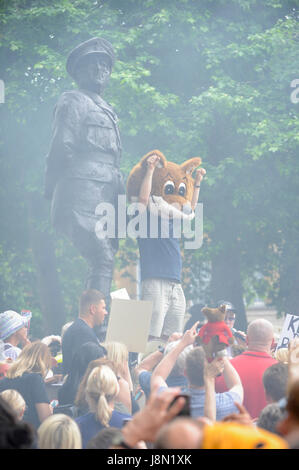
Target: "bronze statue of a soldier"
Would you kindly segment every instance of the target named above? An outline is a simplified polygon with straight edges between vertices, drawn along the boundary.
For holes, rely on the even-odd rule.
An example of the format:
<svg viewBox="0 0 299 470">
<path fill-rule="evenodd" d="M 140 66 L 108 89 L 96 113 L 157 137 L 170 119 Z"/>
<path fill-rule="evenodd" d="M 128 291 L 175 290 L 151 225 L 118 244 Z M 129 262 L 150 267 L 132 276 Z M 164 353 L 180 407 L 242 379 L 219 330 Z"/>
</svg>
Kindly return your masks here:
<svg viewBox="0 0 299 470">
<path fill-rule="evenodd" d="M 89 270 L 86 287 L 100 290 L 106 297 L 108 304 L 114 266 L 114 258 L 118 248 L 118 240 L 109 238 L 100 239 L 96 236 L 95 227 L 99 219 L 94 212 L 100 202 L 111 203 L 116 207 L 118 194 L 125 192 L 119 167 L 121 155 L 121 144 L 116 115 L 110 105 L 104 101 L 101 95 L 109 79 L 115 59 L 113 48 L 109 42 L 101 38 L 93 38 L 75 47 L 68 57 L 66 67 L 67 71 L 77 84 L 79 89 L 63 92 L 55 108 L 52 140 L 46 163 L 45 197 L 52 200 L 51 215 L 53 226 L 59 231 L 66 234 L 89 264 Z"/>
</svg>

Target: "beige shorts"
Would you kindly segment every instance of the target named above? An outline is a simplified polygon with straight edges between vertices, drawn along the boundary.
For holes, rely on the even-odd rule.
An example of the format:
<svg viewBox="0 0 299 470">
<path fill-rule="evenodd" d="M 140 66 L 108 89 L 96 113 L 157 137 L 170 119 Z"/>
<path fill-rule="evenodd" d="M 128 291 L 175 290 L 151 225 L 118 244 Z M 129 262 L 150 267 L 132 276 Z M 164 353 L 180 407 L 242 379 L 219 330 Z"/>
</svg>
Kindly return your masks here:
<svg viewBox="0 0 299 470">
<path fill-rule="evenodd" d="M 149 335 L 157 337 L 168 336 L 175 332 L 183 332 L 184 320 L 186 308 L 186 302 L 183 290 L 181 284 L 162 279 L 146 279 L 141 283 L 142 296 L 142 300 L 149 300 L 153 302 L 153 310 Z"/>
</svg>

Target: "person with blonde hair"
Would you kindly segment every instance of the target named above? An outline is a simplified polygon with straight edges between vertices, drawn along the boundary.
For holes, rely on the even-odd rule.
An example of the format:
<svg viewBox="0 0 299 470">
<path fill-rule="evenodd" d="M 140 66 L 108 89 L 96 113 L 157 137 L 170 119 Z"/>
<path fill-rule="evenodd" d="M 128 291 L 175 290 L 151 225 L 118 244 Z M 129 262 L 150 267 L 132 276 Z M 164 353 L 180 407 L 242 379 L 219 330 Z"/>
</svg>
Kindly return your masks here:
<svg viewBox="0 0 299 470">
<path fill-rule="evenodd" d="M 53 410 L 49 403 L 49 400 L 44 380 L 51 366 L 51 354 L 49 348 L 39 340 L 26 346 L 8 370 L 5 377 L 0 381 L 0 392 L 9 389 L 17 390 L 24 398 L 27 407 L 23 416 L 24 421 L 29 422 L 37 429 L 43 420 L 52 414 Z"/>
<path fill-rule="evenodd" d="M 26 403 L 24 399 L 21 394 L 17 391 L 12 389 L 7 389 L 0 393 L 0 395 L 10 406 L 15 413 L 16 416 L 18 420 L 22 420 L 26 407 Z"/>
<path fill-rule="evenodd" d="M 0 380 L 4 377 L 6 376 L 7 371 L 10 367 L 12 363 L 12 361 L 10 358 L 6 358 L 5 356 L 1 354 L 1 339 L 0 342 Z"/>
<path fill-rule="evenodd" d="M 89 412 L 83 416 L 79 416 L 76 420 L 81 432 L 83 447 L 84 449 L 88 442 L 102 429 L 110 426 L 118 428 L 122 428 L 125 420 L 131 419 L 131 415 L 122 413 L 118 411 L 114 410 L 114 403 L 119 391 L 119 386 L 117 377 L 114 371 L 106 364 L 102 364 L 92 369 L 87 379 L 85 391 L 87 401 L 89 408 Z"/>
<path fill-rule="evenodd" d="M 114 365 L 114 369 L 118 377 L 118 381 L 120 386 L 120 391 L 117 398 L 117 403 L 115 403 L 115 407 L 120 411 L 125 411 L 131 413 L 136 411 L 140 408 L 135 401 L 133 394 L 133 384 L 128 362 L 129 358 L 129 353 L 127 347 L 124 343 L 113 341 L 102 344 L 107 352 L 107 359 L 111 361 Z"/>
<path fill-rule="evenodd" d="M 279 362 L 284 364 L 288 364 L 288 356 L 289 352 L 288 348 L 279 348 L 279 349 L 275 351 L 274 356 L 275 359 Z"/>
<path fill-rule="evenodd" d="M 114 363 L 117 371 L 117 374 L 124 375 L 125 375 L 129 355 L 127 347 L 124 343 L 113 341 L 109 342 L 107 342 L 103 344 L 107 352 L 107 356 L 106 357 Z"/>
<path fill-rule="evenodd" d="M 90 374 L 93 369 L 102 365 L 106 365 L 112 369 L 116 376 L 118 381 L 119 388 L 119 392 L 115 399 L 114 405 L 115 403 L 114 409 L 121 412 L 128 412 L 123 409 L 118 405 L 123 405 L 127 410 L 128 404 L 130 401 L 130 392 L 126 382 L 118 376 L 116 368 L 114 362 L 105 358 L 100 358 L 90 362 L 82 379 L 79 385 L 75 399 L 74 403 L 77 409 L 77 417 L 87 413 L 89 410 L 89 406 L 86 399 L 86 391 L 87 381 Z"/>
<path fill-rule="evenodd" d="M 64 414 L 54 414 L 46 419 L 40 426 L 37 431 L 38 437 L 38 442 L 37 447 L 40 449 L 82 449 L 82 442 L 80 430 L 76 422 L 70 417 Z"/>
<path fill-rule="evenodd" d="M 10 405 L 7 402 L 1 395 L 0 398 L 0 450 L 17 449 L 35 449 L 34 442 L 35 434 L 33 429 L 31 425 L 25 422 L 20 421 L 16 416 Z M 3 459 L 3 452 L 2 455 L 2 461 Z"/>
</svg>

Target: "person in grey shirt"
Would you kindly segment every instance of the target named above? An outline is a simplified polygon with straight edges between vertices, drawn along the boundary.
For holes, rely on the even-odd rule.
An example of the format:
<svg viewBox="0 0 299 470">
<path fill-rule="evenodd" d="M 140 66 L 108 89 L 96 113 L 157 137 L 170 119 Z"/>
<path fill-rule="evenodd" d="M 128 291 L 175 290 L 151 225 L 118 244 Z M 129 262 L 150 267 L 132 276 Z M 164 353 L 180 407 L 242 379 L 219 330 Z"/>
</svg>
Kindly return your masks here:
<svg viewBox="0 0 299 470">
<path fill-rule="evenodd" d="M 211 388 L 210 380 L 207 388 L 205 381 L 205 372 L 206 360 L 204 351 L 202 347 L 194 347 L 187 355 L 185 361 L 185 373 L 187 378 L 188 384 L 187 392 L 190 396 L 190 406 L 191 416 L 194 418 L 205 416 L 207 407 L 206 400 L 212 400 L 212 406 L 215 397 L 215 415 L 212 419 L 221 420 L 228 415 L 239 411 L 234 402 L 242 404 L 243 398 L 243 389 L 239 375 L 231 364 L 226 356 L 219 358 L 223 365 L 223 373 L 229 391 L 215 394 L 214 381 Z M 152 374 L 151 381 L 152 386 L 159 386 L 161 390 L 167 386 L 166 380 L 172 369 L 178 357 L 184 349 L 190 345 L 194 345 L 195 338 L 197 337 L 197 327 L 200 322 L 196 322 L 193 327 L 186 331 L 176 347 L 171 350 L 161 361 L 157 366 Z M 209 404 L 208 409 L 211 409 Z"/>
</svg>

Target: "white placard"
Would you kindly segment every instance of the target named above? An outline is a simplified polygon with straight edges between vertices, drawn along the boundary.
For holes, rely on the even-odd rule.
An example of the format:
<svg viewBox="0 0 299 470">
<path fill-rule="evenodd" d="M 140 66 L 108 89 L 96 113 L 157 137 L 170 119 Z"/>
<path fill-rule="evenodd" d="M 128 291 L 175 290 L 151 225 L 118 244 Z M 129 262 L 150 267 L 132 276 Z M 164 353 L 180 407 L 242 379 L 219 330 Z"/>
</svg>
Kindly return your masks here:
<svg viewBox="0 0 299 470">
<path fill-rule="evenodd" d="M 121 299 L 116 298 L 112 299 L 106 338 L 105 342 L 114 341 L 121 342 L 125 344 L 130 352 L 144 353 L 146 350 L 152 313 L 153 303 L 150 301 Z"/>
<path fill-rule="evenodd" d="M 123 289 L 119 289 L 110 293 L 111 299 L 125 299 L 130 300 L 129 294 L 125 288 L 121 288 Z"/>
<path fill-rule="evenodd" d="M 287 348 L 289 345 L 290 340 L 294 339 L 295 337 L 299 337 L 299 316 L 296 316 L 291 314 L 287 314 L 285 318 L 285 319 L 277 346 L 276 350 L 280 349 L 281 348 Z"/>
</svg>

